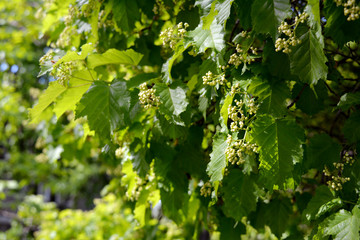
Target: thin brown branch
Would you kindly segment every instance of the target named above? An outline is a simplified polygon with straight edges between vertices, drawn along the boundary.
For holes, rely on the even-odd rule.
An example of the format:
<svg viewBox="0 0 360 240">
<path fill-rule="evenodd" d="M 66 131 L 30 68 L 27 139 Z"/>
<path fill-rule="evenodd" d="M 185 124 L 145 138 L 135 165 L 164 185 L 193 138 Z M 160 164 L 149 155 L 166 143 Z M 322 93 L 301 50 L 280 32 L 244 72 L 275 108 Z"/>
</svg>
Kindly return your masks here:
<svg viewBox="0 0 360 240">
<path fill-rule="evenodd" d="M 300 98 L 303 92 L 307 86 L 310 86 L 306 83 L 305 83 L 300 91 L 293 101 L 290 103 L 291 104 L 287 106 L 287 109 L 290 109 Z"/>
<path fill-rule="evenodd" d="M 240 22 L 240 21 L 241 20 L 237 19 L 232 29 L 229 39 L 229 43 L 231 43 L 234 36 L 236 30 Z"/>
</svg>

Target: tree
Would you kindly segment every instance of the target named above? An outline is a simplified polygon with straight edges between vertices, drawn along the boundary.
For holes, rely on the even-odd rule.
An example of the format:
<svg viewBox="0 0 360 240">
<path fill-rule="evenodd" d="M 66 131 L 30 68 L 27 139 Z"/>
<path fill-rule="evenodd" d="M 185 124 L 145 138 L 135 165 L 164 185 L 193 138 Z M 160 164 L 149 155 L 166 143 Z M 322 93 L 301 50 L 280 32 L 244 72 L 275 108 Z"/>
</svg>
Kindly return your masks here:
<svg viewBox="0 0 360 240">
<path fill-rule="evenodd" d="M 29 113 L 31 124 L 42 123 L 49 135 L 57 135 L 56 141 L 46 142 L 41 146 L 44 166 L 54 161 L 74 169 L 70 176 L 76 176 L 78 164 L 88 169 L 93 163 L 94 169 L 104 169 L 109 182 L 102 192 L 103 197 L 90 212 L 81 212 L 69 210 L 60 211 L 51 206 L 40 209 L 38 214 L 46 214 L 47 220 L 38 222 L 39 229 L 34 235 L 39 239 L 67 239 L 79 237 L 86 239 L 155 238 L 171 238 L 197 239 L 204 233 L 223 239 L 235 239 L 260 235 L 267 238 L 359 239 L 359 163 L 357 159 L 360 143 L 359 82 L 360 54 L 359 41 L 360 5 L 358 1 L 221 0 L 207 1 L 139 1 L 127 0 L 87 1 L 47 1 L 37 14 L 42 18 L 42 33 L 51 49 L 40 59 L 40 75 L 50 80 L 49 84 Z"/>
</svg>

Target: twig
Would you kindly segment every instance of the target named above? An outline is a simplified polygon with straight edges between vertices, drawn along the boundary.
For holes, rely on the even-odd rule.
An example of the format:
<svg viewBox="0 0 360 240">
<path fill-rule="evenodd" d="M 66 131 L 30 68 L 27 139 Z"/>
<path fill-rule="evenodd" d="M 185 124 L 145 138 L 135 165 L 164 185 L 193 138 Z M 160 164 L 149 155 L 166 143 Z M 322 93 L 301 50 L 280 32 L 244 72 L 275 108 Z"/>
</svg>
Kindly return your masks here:
<svg viewBox="0 0 360 240">
<path fill-rule="evenodd" d="M 152 21 L 149 25 L 149 26 L 146 27 L 142 29 L 137 33 L 140 35 L 142 35 L 143 32 L 147 30 L 150 30 L 151 29 L 153 24 L 154 24 L 154 22 L 158 20 L 159 16 L 158 15 L 154 15 Z"/>
<path fill-rule="evenodd" d="M 293 101 L 290 103 L 291 104 L 287 106 L 287 109 L 291 108 L 300 98 L 303 92 L 307 86 L 310 86 L 306 83 L 305 83 L 300 91 Z"/>
<path fill-rule="evenodd" d="M 331 93 L 333 93 L 336 97 L 340 98 L 340 96 L 336 93 L 335 92 L 335 91 L 330 88 L 330 87 L 326 82 L 325 80 L 324 83 L 325 85 Z"/>
<path fill-rule="evenodd" d="M 231 43 L 235 33 L 235 31 L 238 26 L 240 22 L 240 21 L 241 20 L 237 19 L 232 29 L 229 39 L 229 43 Z"/>
</svg>

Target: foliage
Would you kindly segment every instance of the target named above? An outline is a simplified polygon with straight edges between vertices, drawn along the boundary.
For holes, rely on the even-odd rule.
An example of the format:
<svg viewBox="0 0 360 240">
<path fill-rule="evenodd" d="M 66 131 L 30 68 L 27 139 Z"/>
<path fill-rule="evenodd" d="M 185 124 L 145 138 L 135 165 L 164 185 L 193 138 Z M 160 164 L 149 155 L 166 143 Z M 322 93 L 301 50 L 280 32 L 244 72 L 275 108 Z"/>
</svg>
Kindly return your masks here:
<svg viewBox="0 0 360 240">
<path fill-rule="evenodd" d="M 360 2 L 356 1 L 221 0 L 173 1 L 108 0 L 100 1 L 51 0 L 44 3 L 37 15 L 43 24 L 38 30 L 49 49 L 40 60 L 39 78 L 50 82 L 29 112 L 29 131 L 37 132 L 38 151 L 28 153 L 40 170 L 35 171 L 35 181 L 47 181 L 53 191 L 62 190 L 68 193 L 85 187 L 87 179 L 106 177 L 102 197 L 91 211 L 46 209 L 37 211 L 45 220 L 33 219 L 37 228 L 33 236 L 38 239 L 70 239 L 76 236 L 85 239 L 146 239 L 199 238 L 209 233 L 213 239 L 261 238 L 359 239 L 359 162 L 356 155 L 360 150 L 359 128 L 360 50 L 359 28 Z M 42 175 L 46 171 L 60 175 L 61 184 L 55 184 Z M 23 157 L 24 149 L 16 149 L 9 158 L 10 162 Z M 3 87 L 1 94 L 21 99 L 13 89 Z M 18 210 L 19 221 L 26 225 L 27 217 Z M 8 169 L 10 179 L 19 179 L 14 170 Z M 20 122 L 11 122 L 11 126 L 19 126 Z M 23 104 L 28 108 L 30 99 Z"/>
</svg>

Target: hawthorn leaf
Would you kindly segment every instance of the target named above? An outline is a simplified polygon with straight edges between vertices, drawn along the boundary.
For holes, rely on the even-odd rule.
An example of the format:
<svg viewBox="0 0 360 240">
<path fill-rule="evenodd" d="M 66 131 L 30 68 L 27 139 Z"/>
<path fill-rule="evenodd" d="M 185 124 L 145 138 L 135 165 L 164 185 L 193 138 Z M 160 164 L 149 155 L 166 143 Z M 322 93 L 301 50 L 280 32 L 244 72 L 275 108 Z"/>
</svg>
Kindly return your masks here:
<svg viewBox="0 0 360 240">
<path fill-rule="evenodd" d="M 275 40 L 279 34 L 278 31 L 278 27 L 284 19 L 290 16 L 290 4 L 288 0 L 255 0 L 252 6 L 251 11 L 252 24 L 256 32 L 265 34 L 270 33 L 271 37 Z"/>
<path fill-rule="evenodd" d="M 76 105 L 80 100 L 84 93 L 88 90 L 92 83 L 92 76 L 95 76 L 95 73 L 90 73 L 89 71 L 83 70 L 75 73 L 74 74 L 74 75 L 69 81 L 67 89 L 62 93 L 60 97 L 56 99 L 56 102 L 53 110 L 57 117 L 58 118 L 65 112 L 69 110 L 75 110 Z"/>
<path fill-rule="evenodd" d="M 82 51 L 78 53 L 74 51 L 70 51 L 68 52 L 60 59 L 54 64 L 54 67 L 62 63 L 63 63 L 80 60 L 84 60 L 94 49 L 95 48 L 93 44 L 89 43 L 87 44 L 85 44 L 81 46 Z"/>
<path fill-rule="evenodd" d="M 358 205 L 356 205 L 351 212 L 342 209 L 329 221 L 328 225 L 325 229 L 325 234 L 334 236 L 334 240 L 342 240 L 346 239 L 357 240 L 359 239 L 360 221 L 360 210 Z"/>
<path fill-rule="evenodd" d="M 345 93 L 345 94 L 341 96 L 340 100 L 337 105 L 339 108 L 345 111 L 346 111 L 353 106 L 358 105 L 360 105 L 360 92 L 355 92 L 357 93 Z"/>
<path fill-rule="evenodd" d="M 228 110 L 229 106 L 231 106 L 233 101 L 234 95 L 230 94 L 228 94 L 225 98 L 223 105 L 221 108 L 220 113 L 222 118 L 225 125 L 226 126 L 227 126 L 228 118 Z"/>
<path fill-rule="evenodd" d="M 110 3 L 111 8 L 114 15 L 114 20 L 115 20 L 118 27 L 123 31 L 125 31 L 130 32 L 133 28 L 135 26 L 135 22 L 140 18 L 140 14 L 139 9 L 137 5 L 137 2 L 132 0 L 111 0 Z"/>
<path fill-rule="evenodd" d="M 360 139 L 360 124 L 359 126 L 360 118 L 360 111 L 358 110 L 354 112 L 353 112 L 349 118 L 346 121 L 343 128 L 343 132 L 345 136 L 346 139 L 351 143 L 355 143 L 359 141 Z"/>
<path fill-rule="evenodd" d="M 225 46 L 223 26 L 214 21 L 211 24 L 209 29 L 204 29 L 202 23 L 196 28 L 188 34 L 193 40 L 194 45 L 198 48 L 200 53 L 205 53 L 205 50 L 209 48 L 213 49 L 216 52 L 221 52 L 221 51 Z"/>
<path fill-rule="evenodd" d="M 330 136 L 324 133 L 325 134 L 319 134 L 310 139 L 307 149 L 307 157 L 304 165 L 307 169 L 311 168 L 315 168 L 321 171 L 323 170 L 325 165 L 332 166 L 334 162 L 337 162 L 340 158 L 341 145 L 330 137 Z"/>
<path fill-rule="evenodd" d="M 323 48 L 322 40 L 318 39 L 316 31 L 308 27 L 303 25 L 299 25 L 296 32 L 297 37 L 301 40 L 301 43 L 292 48 L 290 55 L 290 61 L 291 73 L 298 76 L 302 82 L 315 85 L 321 79 L 326 80 L 328 70 L 326 65 L 327 59 L 324 53 Z"/>
<path fill-rule="evenodd" d="M 176 45 L 176 47 L 174 51 L 174 54 L 164 63 L 162 67 L 162 71 L 164 74 L 163 79 L 165 83 L 169 84 L 173 83 L 173 79 L 171 75 L 171 70 L 173 65 L 177 58 L 181 56 L 184 51 L 191 45 L 189 44 L 188 43 L 185 47 L 182 42 L 181 44 Z"/>
<path fill-rule="evenodd" d="M 324 35 L 332 39 L 336 43 L 340 46 L 342 46 L 348 42 L 353 41 L 360 38 L 360 31 L 354 31 L 354 29 L 360 29 L 360 23 L 359 19 L 355 21 L 348 21 L 347 18 L 349 17 L 344 15 L 344 8 L 336 5 L 335 1 L 324 1 L 324 7 L 323 11 L 326 22 L 324 29 Z"/>
<path fill-rule="evenodd" d="M 304 130 L 296 124 L 294 120 L 288 119 L 276 119 L 268 115 L 261 115 L 253 122 L 251 135 L 252 139 L 252 142 L 256 143 L 260 152 L 260 173 L 263 178 L 265 184 L 269 189 L 273 189 L 273 185 L 277 185 L 281 188 L 294 187 L 292 186 L 286 186 L 288 181 L 292 179 L 292 173 L 294 164 L 301 161 L 303 154 L 302 144 L 304 140 Z"/>
<path fill-rule="evenodd" d="M 213 147 L 212 152 L 210 155 L 210 161 L 208 164 L 207 168 L 207 172 L 210 177 L 210 181 L 216 185 L 220 182 L 223 178 L 224 171 L 227 164 L 226 156 L 225 154 L 225 150 L 227 146 L 226 137 L 227 137 L 225 133 L 216 133 L 213 138 Z"/>
<path fill-rule="evenodd" d="M 129 49 L 128 49 L 124 51 L 120 51 L 116 49 L 110 49 L 105 52 L 106 53 L 100 54 L 92 54 L 88 56 L 87 61 L 89 68 L 94 68 L 98 66 L 110 64 L 121 64 L 134 65 L 138 65 L 143 55 L 134 51 L 135 50 Z"/>
<path fill-rule="evenodd" d="M 48 87 L 45 91 L 40 97 L 38 102 L 33 108 L 29 110 L 29 116 L 31 120 L 31 123 L 36 123 L 40 116 L 43 111 L 51 104 L 55 101 L 55 99 L 68 89 L 65 86 L 61 84 L 57 81 L 52 81 L 54 82 L 50 82 Z"/>
<path fill-rule="evenodd" d="M 173 115 L 178 116 L 185 111 L 187 106 L 189 103 L 187 98 L 186 95 L 187 90 L 185 85 L 179 83 L 175 83 L 170 86 L 168 86 L 164 84 L 159 84 L 155 85 L 154 89 L 155 88 L 157 93 L 160 97 L 161 104 L 160 105 L 160 110 L 164 113 L 169 115 L 169 116 Z"/>
<path fill-rule="evenodd" d="M 284 82 L 276 81 L 275 82 L 271 81 L 262 80 L 258 78 L 253 79 L 248 87 L 248 92 L 258 97 L 261 102 L 259 107 L 258 114 L 270 114 L 274 116 L 279 117 L 283 115 L 286 111 L 286 100 L 290 95 L 290 90 Z"/>
<path fill-rule="evenodd" d="M 255 214 L 256 218 L 255 227 L 258 228 L 262 228 L 266 225 L 270 227 L 271 231 L 275 234 L 280 238 L 282 234 L 287 228 L 289 224 L 289 220 L 293 212 L 292 208 L 292 204 L 288 198 L 278 199 L 272 199 L 268 204 L 263 203 L 259 204 L 259 205 Z"/>
<path fill-rule="evenodd" d="M 335 198 L 334 194 L 331 192 L 327 186 L 321 186 L 316 189 L 316 193 L 314 197 L 311 199 L 306 208 L 303 212 L 303 217 L 309 221 L 317 219 L 325 213 L 332 210 L 333 209 L 342 205 L 342 202 L 340 198 Z"/>
<path fill-rule="evenodd" d="M 109 137 L 110 133 L 119 127 L 124 127 L 129 121 L 129 112 L 131 99 L 130 92 L 127 90 L 125 81 L 114 80 L 110 85 L 103 81 L 95 81 L 89 89 L 83 96 L 77 105 L 76 112 L 76 118 L 83 117 L 87 117 L 90 129 L 93 130 L 102 137 Z"/>
<path fill-rule="evenodd" d="M 241 221 L 242 217 L 247 215 L 252 211 L 256 210 L 257 198 L 255 194 L 255 184 L 250 176 L 245 175 L 238 169 L 232 169 L 228 175 L 224 177 L 223 183 L 224 199 L 224 211 L 225 215 L 233 218 L 238 221 Z"/>
</svg>

